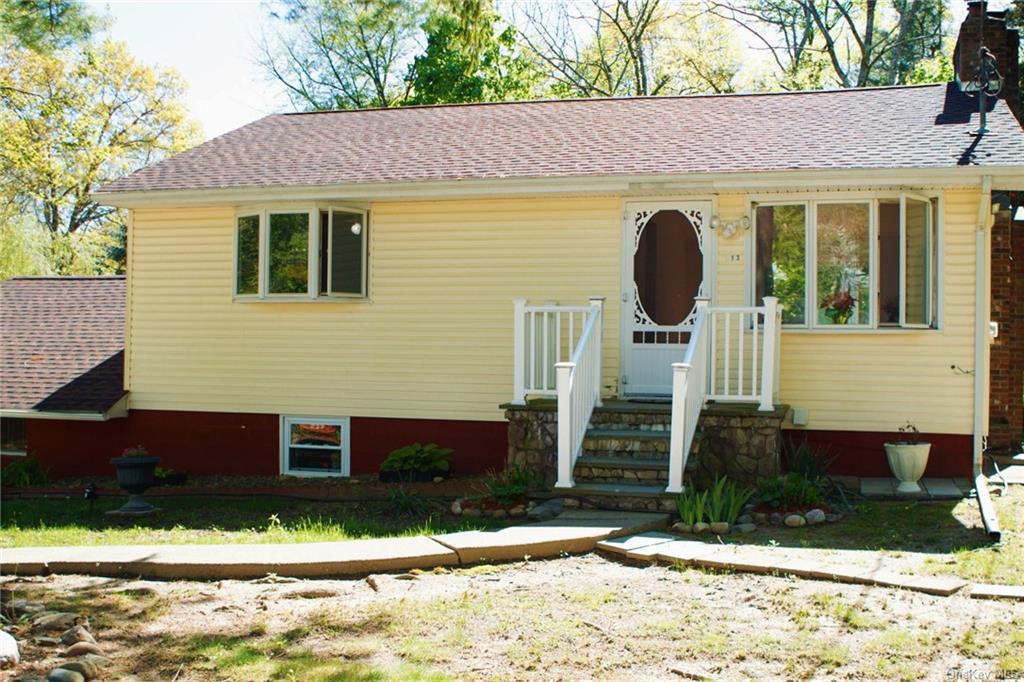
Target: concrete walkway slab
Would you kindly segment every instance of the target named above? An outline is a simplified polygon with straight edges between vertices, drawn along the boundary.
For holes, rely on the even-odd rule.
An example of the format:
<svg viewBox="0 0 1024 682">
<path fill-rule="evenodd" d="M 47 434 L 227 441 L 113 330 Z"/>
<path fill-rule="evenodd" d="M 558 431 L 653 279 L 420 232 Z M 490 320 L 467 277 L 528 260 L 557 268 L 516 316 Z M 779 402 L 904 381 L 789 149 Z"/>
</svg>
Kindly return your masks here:
<svg viewBox="0 0 1024 682">
<path fill-rule="evenodd" d="M 1024 600 L 1024 586 L 975 583 L 971 585 L 970 595 L 972 598 L 987 599 L 1001 599 Z"/>
<path fill-rule="evenodd" d="M 360 540 L 326 543 L 237 545 L 185 545 L 16 548 L 0 550 L 0 572 L 13 575 L 35 575 L 53 573 L 73 573 L 110 576 L 136 576 L 167 579 L 209 579 L 220 578 L 239 579 L 261 577 L 269 573 L 292 577 L 324 577 L 453 565 L 458 563 L 458 557 L 454 551 L 426 537 L 409 537 Z"/>
<path fill-rule="evenodd" d="M 690 540 L 663 541 L 666 533 L 650 533 L 629 537 L 620 538 L 613 543 L 601 543 L 602 549 L 614 546 L 611 550 L 635 560 L 679 562 L 696 567 L 752 573 L 786 574 L 811 579 L 820 579 L 847 583 L 895 587 L 944 596 L 955 593 L 967 585 L 966 581 L 953 577 L 908 575 L 876 567 L 872 568 L 790 556 L 781 548 L 730 544 L 726 545 Z"/>
<path fill-rule="evenodd" d="M 662 532 L 648 532 L 639 534 L 605 540 L 597 543 L 597 548 L 603 550 L 618 554 L 626 555 L 629 551 L 635 551 L 639 549 L 677 540 L 677 536 Z"/>
<path fill-rule="evenodd" d="M 463 564 L 484 561 L 522 560 L 526 557 L 538 558 L 593 551 L 599 541 L 624 535 L 630 535 L 665 527 L 669 515 L 632 512 L 583 511 L 563 513 L 553 520 L 520 526 L 513 526 L 493 531 L 469 531 L 433 536 L 434 540 L 455 551 Z"/>
</svg>

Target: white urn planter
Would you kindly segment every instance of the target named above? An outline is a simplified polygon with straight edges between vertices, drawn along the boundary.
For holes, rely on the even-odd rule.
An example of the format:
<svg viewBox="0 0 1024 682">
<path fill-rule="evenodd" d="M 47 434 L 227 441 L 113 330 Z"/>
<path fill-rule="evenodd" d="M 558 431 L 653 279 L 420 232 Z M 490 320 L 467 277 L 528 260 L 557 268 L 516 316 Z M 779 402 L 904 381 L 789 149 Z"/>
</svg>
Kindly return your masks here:
<svg viewBox="0 0 1024 682">
<path fill-rule="evenodd" d="M 899 482 L 896 491 L 902 493 L 909 493 L 920 492 L 921 488 L 918 482 L 924 473 L 928 460 L 931 444 L 919 442 L 899 442 L 895 443 L 885 443 L 884 446 L 890 468 L 894 476 Z"/>
</svg>

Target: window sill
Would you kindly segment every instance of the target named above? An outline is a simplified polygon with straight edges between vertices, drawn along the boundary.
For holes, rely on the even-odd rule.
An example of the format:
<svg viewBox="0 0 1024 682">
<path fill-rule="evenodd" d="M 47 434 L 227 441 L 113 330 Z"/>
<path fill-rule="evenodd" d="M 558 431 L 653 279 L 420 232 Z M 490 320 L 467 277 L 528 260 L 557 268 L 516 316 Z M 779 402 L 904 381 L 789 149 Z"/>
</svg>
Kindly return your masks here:
<svg viewBox="0 0 1024 682">
<path fill-rule="evenodd" d="M 932 328 L 903 328 L 899 327 L 857 328 L 840 329 L 792 327 L 782 326 L 782 334 L 813 335 L 854 335 L 858 334 L 879 335 L 910 335 L 940 332 L 942 329 Z"/>
<path fill-rule="evenodd" d="M 232 296 L 232 303 L 251 304 L 292 304 L 296 303 L 305 304 L 368 304 L 373 302 L 369 297 L 318 297 L 314 299 L 307 296 L 276 296 L 263 298 L 244 296 Z"/>
<path fill-rule="evenodd" d="M 23 457 L 27 456 L 27 451 L 9 450 L 0 450 L 0 456 Z"/>
</svg>

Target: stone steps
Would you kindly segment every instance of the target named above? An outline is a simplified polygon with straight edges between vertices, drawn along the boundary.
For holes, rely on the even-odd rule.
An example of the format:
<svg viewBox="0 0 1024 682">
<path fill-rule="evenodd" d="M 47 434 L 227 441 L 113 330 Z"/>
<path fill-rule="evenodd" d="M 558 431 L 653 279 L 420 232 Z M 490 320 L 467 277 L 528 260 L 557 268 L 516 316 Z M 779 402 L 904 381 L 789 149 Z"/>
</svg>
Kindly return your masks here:
<svg viewBox="0 0 1024 682">
<path fill-rule="evenodd" d="M 565 496 L 565 506 L 571 507 L 641 511 L 663 511 L 670 512 L 676 509 L 675 495 L 665 494 L 665 484 L 636 484 L 601 482 L 582 482 L 576 484 L 573 488 L 561 491 Z"/>
<path fill-rule="evenodd" d="M 650 484 L 667 485 L 669 462 L 666 457 L 649 458 L 591 455 L 587 454 L 580 457 L 575 466 L 574 477 L 577 482 L 586 483 L 605 483 Z"/>
</svg>

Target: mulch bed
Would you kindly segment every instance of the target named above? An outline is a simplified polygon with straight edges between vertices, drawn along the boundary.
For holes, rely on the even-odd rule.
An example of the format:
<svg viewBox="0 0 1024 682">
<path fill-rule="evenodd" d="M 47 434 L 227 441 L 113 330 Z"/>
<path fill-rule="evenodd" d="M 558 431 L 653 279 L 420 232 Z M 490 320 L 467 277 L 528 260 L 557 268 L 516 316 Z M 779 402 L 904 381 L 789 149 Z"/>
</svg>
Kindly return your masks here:
<svg viewBox="0 0 1024 682">
<path fill-rule="evenodd" d="M 481 477 L 452 478 L 436 483 L 381 483 L 375 475 L 331 480 L 292 477 L 212 476 L 190 478 L 184 486 L 159 486 L 151 488 L 144 495 L 148 497 L 220 496 L 225 497 L 263 495 L 318 501 L 352 501 L 386 499 L 391 490 L 400 487 L 428 498 L 455 498 L 479 493 L 483 486 Z M 17 488 L 4 486 L 0 492 L 4 498 L 82 497 L 89 482 L 95 484 L 100 497 L 126 495 L 113 478 L 83 478 L 56 481 L 46 486 L 33 486 Z"/>
</svg>

